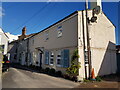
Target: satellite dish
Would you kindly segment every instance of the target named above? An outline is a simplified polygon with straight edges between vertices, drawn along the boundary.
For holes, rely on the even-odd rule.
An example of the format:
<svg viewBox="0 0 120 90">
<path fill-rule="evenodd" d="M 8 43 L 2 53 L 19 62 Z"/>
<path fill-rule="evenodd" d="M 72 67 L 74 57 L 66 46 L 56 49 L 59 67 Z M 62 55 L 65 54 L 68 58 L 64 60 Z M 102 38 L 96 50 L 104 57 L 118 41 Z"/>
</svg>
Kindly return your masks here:
<svg viewBox="0 0 120 90">
<path fill-rule="evenodd" d="M 100 8 L 101 10 L 100 6 L 98 6 L 93 9 L 94 14 L 97 14 L 97 16 L 100 12 Z"/>
<path fill-rule="evenodd" d="M 91 22 L 94 23 L 92 22 L 96 22 L 97 18 L 96 16 L 95 16 L 91 18 Z"/>
</svg>

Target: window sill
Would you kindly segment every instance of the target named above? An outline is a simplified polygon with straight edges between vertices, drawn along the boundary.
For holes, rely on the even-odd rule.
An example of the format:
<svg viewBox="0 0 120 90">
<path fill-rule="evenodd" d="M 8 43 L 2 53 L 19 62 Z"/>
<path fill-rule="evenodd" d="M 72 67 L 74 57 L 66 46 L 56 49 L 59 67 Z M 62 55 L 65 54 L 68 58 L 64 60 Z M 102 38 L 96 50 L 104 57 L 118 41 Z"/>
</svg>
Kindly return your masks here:
<svg viewBox="0 0 120 90">
<path fill-rule="evenodd" d="M 48 64 L 52 66 L 55 64 Z"/>
<path fill-rule="evenodd" d="M 56 65 L 57 67 L 61 67 L 62 69 L 62 65 Z"/>
</svg>

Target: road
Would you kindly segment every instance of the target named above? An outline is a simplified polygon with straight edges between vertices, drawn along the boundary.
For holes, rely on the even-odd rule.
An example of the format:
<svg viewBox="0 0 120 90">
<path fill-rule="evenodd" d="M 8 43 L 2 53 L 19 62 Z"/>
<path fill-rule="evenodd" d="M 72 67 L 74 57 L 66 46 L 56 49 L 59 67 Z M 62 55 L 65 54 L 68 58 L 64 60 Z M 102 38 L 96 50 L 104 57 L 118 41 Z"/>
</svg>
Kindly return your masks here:
<svg viewBox="0 0 120 90">
<path fill-rule="evenodd" d="M 13 68 L 10 68 L 9 71 L 4 73 L 2 77 L 2 87 L 5 88 L 73 88 L 79 85 L 79 83 L 77 83 L 67 80 L 60 78 L 53 77 L 45 74 L 37 73 L 25 70 Z"/>
</svg>

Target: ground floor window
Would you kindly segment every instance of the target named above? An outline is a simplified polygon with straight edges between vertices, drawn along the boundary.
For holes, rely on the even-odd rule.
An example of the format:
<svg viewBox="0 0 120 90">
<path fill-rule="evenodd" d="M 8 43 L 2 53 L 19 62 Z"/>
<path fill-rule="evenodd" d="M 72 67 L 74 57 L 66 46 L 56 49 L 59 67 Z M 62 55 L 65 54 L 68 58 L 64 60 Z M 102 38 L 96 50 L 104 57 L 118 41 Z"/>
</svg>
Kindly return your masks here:
<svg viewBox="0 0 120 90">
<path fill-rule="evenodd" d="M 57 60 L 58 61 L 56 61 L 58 66 L 61 66 L 62 65 L 61 60 L 61 51 L 58 51 Z"/>
<path fill-rule="evenodd" d="M 47 51 L 45 51 L 45 64 L 49 64 L 49 52 Z"/>
<path fill-rule="evenodd" d="M 65 68 L 69 67 L 69 49 L 66 49 L 58 51 L 57 58 L 57 66 L 64 67 Z"/>
<path fill-rule="evenodd" d="M 53 65 L 54 63 L 54 53 L 52 52 L 50 52 L 50 65 Z"/>
</svg>

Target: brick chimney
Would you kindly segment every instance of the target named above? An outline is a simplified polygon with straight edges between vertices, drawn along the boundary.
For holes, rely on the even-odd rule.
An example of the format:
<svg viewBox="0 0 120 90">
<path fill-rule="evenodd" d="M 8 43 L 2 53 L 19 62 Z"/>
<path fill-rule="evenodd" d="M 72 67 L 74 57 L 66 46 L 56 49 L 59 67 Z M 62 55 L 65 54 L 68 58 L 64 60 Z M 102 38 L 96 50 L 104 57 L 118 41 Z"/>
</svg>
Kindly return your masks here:
<svg viewBox="0 0 120 90">
<path fill-rule="evenodd" d="M 26 27 L 27 26 L 23 27 L 22 31 L 22 35 L 26 35 Z"/>
</svg>

